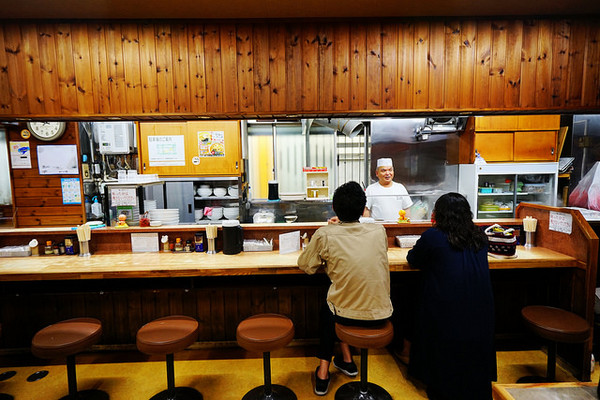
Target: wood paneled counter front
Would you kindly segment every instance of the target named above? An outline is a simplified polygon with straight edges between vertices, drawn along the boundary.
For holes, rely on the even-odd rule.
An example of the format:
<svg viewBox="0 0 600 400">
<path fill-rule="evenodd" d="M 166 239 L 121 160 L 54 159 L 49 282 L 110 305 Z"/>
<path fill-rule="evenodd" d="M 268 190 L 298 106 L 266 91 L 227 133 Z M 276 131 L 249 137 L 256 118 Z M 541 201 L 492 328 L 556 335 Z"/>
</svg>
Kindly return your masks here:
<svg viewBox="0 0 600 400">
<path fill-rule="evenodd" d="M 303 273 L 297 266 L 296 262 L 300 252 L 296 252 L 283 255 L 276 251 L 270 252 L 243 252 L 237 255 L 186 253 L 141 253 L 97 254 L 90 257 L 68 256 L 46 256 L 0 259 L 0 281 L 96 279 L 173 277 L 224 276 L 279 274 L 294 274 Z M 516 259 L 500 259 L 489 257 L 490 269 L 584 267 L 573 257 L 540 247 L 529 249 L 518 246 Z M 391 272 L 411 270 L 406 260 L 408 249 L 395 247 L 388 250 Z"/>
</svg>

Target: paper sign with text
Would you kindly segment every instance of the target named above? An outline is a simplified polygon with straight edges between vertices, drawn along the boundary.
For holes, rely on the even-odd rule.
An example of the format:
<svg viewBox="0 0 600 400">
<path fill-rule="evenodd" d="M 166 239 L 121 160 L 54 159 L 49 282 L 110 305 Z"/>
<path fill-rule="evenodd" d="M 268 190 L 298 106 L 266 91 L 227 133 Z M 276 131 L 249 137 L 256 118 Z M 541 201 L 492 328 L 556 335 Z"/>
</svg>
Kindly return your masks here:
<svg viewBox="0 0 600 400">
<path fill-rule="evenodd" d="M 572 215 L 567 213 L 553 212 L 552 210 L 549 214 L 549 229 L 551 230 L 568 234 L 571 234 L 572 230 Z"/>
</svg>

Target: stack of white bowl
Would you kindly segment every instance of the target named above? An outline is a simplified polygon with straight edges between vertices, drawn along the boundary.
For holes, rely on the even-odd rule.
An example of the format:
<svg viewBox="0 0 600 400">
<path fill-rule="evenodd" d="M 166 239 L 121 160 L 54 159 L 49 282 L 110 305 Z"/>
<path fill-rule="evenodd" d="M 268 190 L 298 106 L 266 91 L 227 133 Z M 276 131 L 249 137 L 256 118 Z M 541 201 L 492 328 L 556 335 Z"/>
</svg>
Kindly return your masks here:
<svg viewBox="0 0 600 400">
<path fill-rule="evenodd" d="M 200 222 L 204 217 L 204 210 L 203 208 L 201 209 L 195 210 L 195 221 L 196 223 L 200 223 Z"/>
<path fill-rule="evenodd" d="M 227 194 L 227 188 L 223 187 L 215 187 L 213 190 L 214 195 L 217 197 L 225 197 Z"/>
<path fill-rule="evenodd" d="M 208 185 L 203 184 L 202 186 L 201 184 L 197 191 L 198 195 L 202 197 L 208 197 L 212 195 L 213 193 L 213 192 L 210 186 Z"/>
<path fill-rule="evenodd" d="M 237 185 L 233 185 L 228 187 L 228 195 L 231 197 L 239 198 L 239 190 Z"/>
<path fill-rule="evenodd" d="M 212 212 L 207 217 L 211 220 L 218 220 L 222 218 L 223 216 L 223 208 L 221 207 L 212 207 Z"/>
<path fill-rule="evenodd" d="M 175 225 L 179 224 L 179 209 L 155 209 L 149 211 L 149 217 L 151 222 L 154 220 L 162 221 L 162 225 Z"/>
<path fill-rule="evenodd" d="M 144 200 L 144 209 L 145 211 L 149 211 L 157 208 L 156 200 Z"/>
<path fill-rule="evenodd" d="M 231 220 L 240 218 L 239 217 L 239 206 L 234 206 L 236 207 L 231 206 L 233 207 L 225 207 L 223 210 L 223 215 L 226 219 Z"/>
</svg>

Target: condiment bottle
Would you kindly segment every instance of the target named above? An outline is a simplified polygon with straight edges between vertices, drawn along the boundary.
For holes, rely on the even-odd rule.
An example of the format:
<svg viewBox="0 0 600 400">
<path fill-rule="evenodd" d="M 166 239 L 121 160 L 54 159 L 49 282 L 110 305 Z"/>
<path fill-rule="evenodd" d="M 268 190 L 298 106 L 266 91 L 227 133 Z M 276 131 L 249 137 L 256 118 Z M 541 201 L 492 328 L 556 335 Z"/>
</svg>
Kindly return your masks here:
<svg viewBox="0 0 600 400">
<path fill-rule="evenodd" d="M 68 255 L 74 255 L 75 253 L 74 245 L 74 241 L 72 237 L 68 236 L 66 237 L 65 238 L 65 253 Z"/>
<path fill-rule="evenodd" d="M 181 238 L 176 238 L 175 247 L 175 251 L 178 252 L 183 251 L 183 245 L 181 241 Z"/>
<path fill-rule="evenodd" d="M 194 251 L 192 249 L 191 240 L 186 240 L 185 246 L 184 249 L 185 252 L 190 252 Z"/>
<path fill-rule="evenodd" d="M 204 236 L 203 232 L 197 232 L 195 235 L 195 252 L 204 252 L 205 250 L 204 240 Z"/>
<path fill-rule="evenodd" d="M 53 255 L 52 241 L 46 241 L 46 244 L 44 250 L 44 254 L 47 255 Z"/>
<path fill-rule="evenodd" d="M 60 255 L 64 255 L 66 252 L 66 248 L 64 243 L 62 242 L 60 242 L 58 246 L 59 250 L 59 253 Z"/>
</svg>

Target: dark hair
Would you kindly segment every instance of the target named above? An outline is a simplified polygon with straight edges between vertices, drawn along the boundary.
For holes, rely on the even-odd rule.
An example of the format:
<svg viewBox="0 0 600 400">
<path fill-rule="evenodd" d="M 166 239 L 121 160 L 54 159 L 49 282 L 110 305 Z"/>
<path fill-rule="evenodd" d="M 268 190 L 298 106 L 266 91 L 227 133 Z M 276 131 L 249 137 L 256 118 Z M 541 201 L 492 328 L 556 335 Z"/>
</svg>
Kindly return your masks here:
<svg viewBox="0 0 600 400">
<path fill-rule="evenodd" d="M 451 192 L 443 195 L 436 201 L 434 208 L 434 226 L 446 234 L 452 247 L 460 250 L 471 249 L 477 251 L 483 248 L 487 243 L 487 238 L 481 229 L 473 223 L 473 216 L 468 202 L 465 197 L 458 193 Z"/>
<path fill-rule="evenodd" d="M 363 214 L 366 203 L 366 196 L 364 191 L 358 183 L 354 181 L 350 181 L 343 184 L 336 189 L 333 196 L 333 209 L 340 221 L 345 222 L 357 221 Z"/>
</svg>

